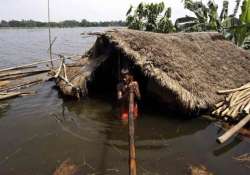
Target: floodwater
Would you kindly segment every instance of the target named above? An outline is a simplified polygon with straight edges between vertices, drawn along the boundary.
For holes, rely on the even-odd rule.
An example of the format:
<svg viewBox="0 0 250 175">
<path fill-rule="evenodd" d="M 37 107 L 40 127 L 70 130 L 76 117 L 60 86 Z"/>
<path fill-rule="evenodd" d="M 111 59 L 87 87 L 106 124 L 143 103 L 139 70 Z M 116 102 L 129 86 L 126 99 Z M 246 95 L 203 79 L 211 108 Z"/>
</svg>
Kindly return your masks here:
<svg viewBox="0 0 250 175">
<path fill-rule="evenodd" d="M 112 100 L 103 95 L 78 101 L 63 99 L 54 87 L 54 82 L 47 82 L 37 87 L 38 94 L 34 96 L 28 96 L 9 100 L 4 102 L 10 105 L 4 110 L 0 111 L 0 175 L 51 175 L 62 162 L 69 159 L 82 169 L 83 174 L 110 174 L 128 174 L 128 129 L 126 124 L 114 117 L 114 106 Z M 178 175 L 187 174 L 189 165 L 203 165 L 214 174 L 239 175 L 249 175 L 250 162 L 239 162 L 233 158 L 250 152 L 250 139 L 239 137 L 233 138 L 223 145 L 216 144 L 216 138 L 224 132 L 215 125 L 203 118 L 188 119 L 184 116 L 179 116 L 175 114 L 162 114 L 150 109 L 142 113 L 140 118 L 135 121 L 135 133 L 138 175 Z M 48 39 L 47 29 L 1 29 L 0 34 L 0 67 L 12 66 L 42 59 L 47 57 Z M 53 36 L 58 36 L 54 46 L 54 52 L 68 55 L 81 54 L 91 47 L 96 37 L 84 37 L 79 34 L 88 31 L 102 31 L 106 28 L 74 28 L 72 29 L 53 29 Z"/>
</svg>

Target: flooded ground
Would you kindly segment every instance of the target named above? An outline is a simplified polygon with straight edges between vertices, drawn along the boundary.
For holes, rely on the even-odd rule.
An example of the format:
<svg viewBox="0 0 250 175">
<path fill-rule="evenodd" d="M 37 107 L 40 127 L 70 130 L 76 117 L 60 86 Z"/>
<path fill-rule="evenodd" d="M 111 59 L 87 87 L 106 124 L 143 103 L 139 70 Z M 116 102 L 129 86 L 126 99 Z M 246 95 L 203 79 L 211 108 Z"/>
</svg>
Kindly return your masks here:
<svg viewBox="0 0 250 175">
<path fill-rule="evenodd" d="M 37 88 L 38 95 L 18 98 L 2 102 L 10 105 L 4 110 L 0 111 L 0 175 L 51 175 L 63 161 L 69 159 L 82 169 L 83 174 L 128 174 L 128 132 L 127 125 L 119 120 L 114 115 L 114 106 L 111 97 L 104 94 L 78 101 L 74 101 L 62 98 L 55 88 L 53 82 L 47 82 Z M 152 109 L 142 112 L 141 117 L 135 122 L 136 143 L 138 174 L 167 175 L 187 174 L 188 166 L 193 165 L 205 165 L 213 174 L 242 175 L 249 174 L 250 164 L 236 161 L 234 157 L 250 152 L 250 140 L 246 138 L 234 137 L 222 146 L 216 143 L 216 137 L 224 132 L 214 124 L 203 118 L 198 118 L 187 120 L 185 116 L 180 116 L 173 114 L 162 114 Z M 47 31 L 43 29 L 21 29 L 9 30 L 0 30 L 0 67 L 10 66 L 25 63 L 47 57 Z M 95 37 L 81 37 L 80 33 L 87 31 L 97 31 L 105 29 L 91 28 L 76 28 L 74 29 L 53 29 L 53 34 L 58 37 L 55 47 L 55 52 L 69 55 L 76 54 L 81 54 L 94 43 Z"/>
</svg>

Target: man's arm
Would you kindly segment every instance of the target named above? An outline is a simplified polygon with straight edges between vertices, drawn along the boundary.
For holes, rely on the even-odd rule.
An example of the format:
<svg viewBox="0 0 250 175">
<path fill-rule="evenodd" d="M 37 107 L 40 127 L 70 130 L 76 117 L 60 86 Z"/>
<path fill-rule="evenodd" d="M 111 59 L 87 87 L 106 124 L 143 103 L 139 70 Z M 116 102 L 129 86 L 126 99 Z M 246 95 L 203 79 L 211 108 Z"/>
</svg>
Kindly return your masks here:
<svg viewBox="0 0 250 175">
<path fill-rule="evenodd" d="M 136 97 L 139 101 L 141 98 L 141 96 L 138 83 L 135 81 L 134 84 L 134 92 L 136 96 Z"/>
</svg>

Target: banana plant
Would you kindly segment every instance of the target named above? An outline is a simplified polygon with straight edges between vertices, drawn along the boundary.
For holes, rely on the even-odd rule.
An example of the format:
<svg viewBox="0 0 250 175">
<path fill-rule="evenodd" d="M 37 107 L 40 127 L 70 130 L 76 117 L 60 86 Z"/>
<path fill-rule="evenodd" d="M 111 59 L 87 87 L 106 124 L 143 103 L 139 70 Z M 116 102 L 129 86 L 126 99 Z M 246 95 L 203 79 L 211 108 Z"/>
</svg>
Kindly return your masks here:
<svg viewBox="0 0 250 175">
<path fill-rule="evenodd" d="M 167 33 L 174 32 L 175 29 L 174 28 L 172 21 L 170 20 L 171 16 L 171 8 L 168 8 L 165 13 L 163 17 L 160 20 L 157 27 L 157 32 L 162 33 Z"/>
<path fill-rule="evenodd" d="M 165 6 L 163 2 L 159 3 L 154 3 L 146 4 L 145 7 L 145 14 L 146 24 L 145 22 L 146 31 L 157 31 L 157 21 L 158 23 L 157 19 L 160 14 L 164 11 Z"/>
<path fill-rule="evenodd" d="M 242 12 L 240 16 L 240 18 L 241 26 L 237 29 L 236 34 L 237 32 L 238 45 L 246 49 L 250 49 L 250 0 L 244 0 L 241 8 Z"/>
<path fill-rule="evenodd" d="M 241 7 L 241 14 L 239 18 L 237 18 L 235 17 L 237 13 L 239 8 L 240 0 L 236 0 L 236 5 L 233 14 L 229 16 L 223 21 L 221 26 L 223 33 L 223 34 L 226 38 L 227 39 L 231 40 L 237 45 L 240 47 L 247 49 L 250 49 L 250 36 L 249 38 L 250 32 L 250 0 L 244 0 Z"/>
<path fill-rule="evenodd" d="M 171 10 L 169 7 L 165 12 L 165 13 L 162 18 L 161 15 L 164 11 L 165 10 L 165 6 L 164 2 L 160 2 L 162 3 L 150 3 L 148 4 L 140 3 L 134 11 L 132 6 L 131 5 L 126 15 L 127 17 L 127 24 L 130 29 L 143 30 L 148 31 L 159 32 L 163 32 L 165 33 L 174 31 L 174 29 L 171 19 L 170 21 L 171 14 Z"/>
<path fill-rule="evenodd" d="M 188 16 L 185 17 L 177 20 L 175 24 L 177 31 L 181 31 L 184 29 L 185 32 L 191 32 L 195 31 L 198 32 L 212 30 L 218 30 L 219 25 L 218 18 L 217 10 L 218 8 L 217 4 L 212 0 L 209 0 L 207 6 L 200 1 L 186 0 L 184 0 L 184 7 L 192 12 L 193 12 L 196 17 L 195 18 Z"/>
<path fill-rule="evenodd" d="M 144 7 L 143 3 L 140 3 L 137 8 L 134 12 L 133 16 L 132 14 L 131 14 L 133 10 L 133 6 L 131 5 L 126 14 L 127 18 L 126 21 L 129 28 L 137 30 L 143 30 L 144 24 L 142 20 L 144 15 Z"/>
</svg>

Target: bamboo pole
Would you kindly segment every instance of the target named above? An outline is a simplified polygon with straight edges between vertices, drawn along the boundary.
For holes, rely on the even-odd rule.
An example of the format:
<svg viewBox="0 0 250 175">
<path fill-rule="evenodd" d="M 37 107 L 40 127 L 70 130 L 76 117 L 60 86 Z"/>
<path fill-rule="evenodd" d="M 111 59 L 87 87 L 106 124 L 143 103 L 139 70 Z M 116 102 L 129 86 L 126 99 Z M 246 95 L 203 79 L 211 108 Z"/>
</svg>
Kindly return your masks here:
<svg viewBox="0 0 250 175">
<path fill-rule="evenodd" d="M 58 77 L 61 79 L 67 84 L 74 88 L 76 87 L 72 84 L 72 83 L 67 80 L 62 76 L 59 75 Z"/>
<path fill-rule="evenodd" d="M 34 74 L 42 72 L 46 72 L 51 71 L 49 69 L 45 69 L 43 70 L 31 71 L 17 72 L 12 73 L 2 74 L 0 75 L 0 79 L 4 78 L 13 77 L 21 75 L 25 75 Z"/>
<path fill-rule="evenodd" d="M 247 83 L 247 84 L 238 88 L 226 90 L 220 90 L 216 93 L 220 94 L 223 94 L 230 93 L 242 90 L 249 88 L 250 88 L 250 83 Z"/>
<path fill-rule="evenodd" d="M 26 72 L 15 75 L 8 76 L 4 77 L 0 77 L 0 81 L 10 80 L 14 80 L 12 79 L 16 80 L 17 78 L 21 78 L 35 75 L 45 73 L 51 71 L 49 70 L 38 70 L 40 71 L 36 71 Z"/>
<path fill-rule="evenodd" d="M 16 97 L 21 95 L 23 93 L 19 92 L 13 92 L 15 93 L 11 93 L 4 95 L 0 95 L 0 100 L 3 100 Z"/>
<path fill-rule="evenodd" d="M 250 115 L 247 115 L 246 117 L 242 119 L 239 123 L 230 129 L 224 134 L 217 139 L 218 142 L 220 143 L 224 143 L 226 141 L 240 130 L 244 125 L 250 121 Z"/>
<path fill-rule="evenodd" d="M 26 64 L 14 67 L 5 68 L 0 70 L 0 72 L 8 71 L 13 70 L 19 69 L 32 66 L 45 63 L 50 62 L 50 60 L 42 60 L 44 61 L 33 62 L 35 63 Z M 60 59 L 62 58 L 57 58 L 55 59 L 51 60 L 53 61 L 62 60 Z"/>
<path fill-rule="evenodd" d="M 63 67 L 63 61 L 64 63 L 63 58 L 60 65 L 60 66 L 55 76 L 53 77 L 58 78 L 59 74 L 60 75 L 62 67 Z"/>
<path fill-rule="evenodd" d="M 133 89 L 130 89 L 129 102 L 129 152 L 129 175 L 136 175 L 136 155 L 135 150 L 134 133 L 134 118 L 133 114 L 134 102 L 134 94 L 132 90 Z"/>
<path fill-rule="evenodd" d="M 63 62 L 64 74 L 65 79 L 69 81 L 68 79 L 67 72 L 67 68 L 65 64 Z"/>
<path fill-rule="evenodd" d="M 244 107 L 243 111 L 247 114 L 249 114 L 250 112 L 250 100 L 249 100 L 247 105 Z"/>
<path fill-rule="evenodd" d="M 40 83 L 44 80 L 42 79 L 35 79 L 37 80 L 28 81 L 21 84 L 17 85 L 11 87 L 1 88 L 0 89 L 1 92 L 0 93 L 2 92 L 5 91 L 3 92 L 7 91 L 8 92 L 22 89 L 27 88 Z"/>
<path fill-rule="evenodd" d="M 48 0 L 48 23 L 49 37 L 49 54 L 52 70 L 53 68 L 52 53 L 52 48 L 51 35 L 50 20 L 50 0 Z"/>
</svg>

